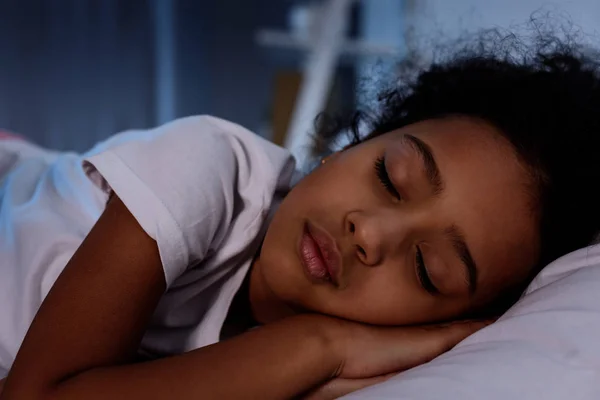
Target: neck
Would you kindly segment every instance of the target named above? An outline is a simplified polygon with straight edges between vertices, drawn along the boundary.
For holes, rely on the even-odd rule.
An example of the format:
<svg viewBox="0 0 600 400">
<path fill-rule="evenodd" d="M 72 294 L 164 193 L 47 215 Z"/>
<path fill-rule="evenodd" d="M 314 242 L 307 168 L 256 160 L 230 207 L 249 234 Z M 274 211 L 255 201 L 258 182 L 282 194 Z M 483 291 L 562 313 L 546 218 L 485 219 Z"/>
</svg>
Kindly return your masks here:
<svg viewBox="0 0 600 400">
<path fill-rule="evenodd" d="M 260 258 L 256 258 L 252 264 L 250 270 L 249 297 L 252 314 L 256 321 L 262 324 L 270 323 L 289 316 L 297 314 L 290 306 L 276 296 L 266 283 L 262 274 L 261 267 Z"/>
</svg>

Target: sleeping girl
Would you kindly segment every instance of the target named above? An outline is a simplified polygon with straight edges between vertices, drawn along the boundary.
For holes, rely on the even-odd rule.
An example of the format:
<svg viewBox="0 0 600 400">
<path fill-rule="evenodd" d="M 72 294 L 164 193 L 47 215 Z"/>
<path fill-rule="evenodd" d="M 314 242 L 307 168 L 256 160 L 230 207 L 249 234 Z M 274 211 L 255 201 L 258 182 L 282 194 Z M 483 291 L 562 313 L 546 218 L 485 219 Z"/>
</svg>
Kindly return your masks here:
<svg viewBox="0 0 600 400">
<path fill-rule="evenodd" d="M 237 399 L 336 398 L 433 359 L 485 325 L 514 302 L 533 276 L 553 259 L 591 243 L 600 225 L 600 200 L 593 184 L 600 181 L 600 69 L 597 59 L 573 43 L 545 39 L 527 47 L 513 37 L 488 36 L 384 90 L 374 111 L 338 129 L 353 136 L 350 144 L 328 155 L 310 174 L 299 176 L 290 153 L 233 123 L 209 116 L 187 117 L 151 130 L 121 132 L 82 154 L 49 152 L 12 136 L 0 142 L 0 355 L 1 399 Z M 316 132 L 329 141 L 339 130 L 328 123 L 320 123 Z"/>
</svg>

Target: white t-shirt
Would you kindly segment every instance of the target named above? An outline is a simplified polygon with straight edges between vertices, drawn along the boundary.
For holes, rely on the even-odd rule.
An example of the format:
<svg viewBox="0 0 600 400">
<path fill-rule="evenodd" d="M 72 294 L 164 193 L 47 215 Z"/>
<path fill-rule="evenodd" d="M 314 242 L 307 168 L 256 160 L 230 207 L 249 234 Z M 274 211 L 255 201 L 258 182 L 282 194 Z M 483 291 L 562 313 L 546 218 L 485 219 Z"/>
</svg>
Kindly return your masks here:
<svg viewBox="0 0 600 400">
<path fill-rule="evenodd" d="M 156 310 L 142 342 L 141 351 L 151 356 L 174 354 L 211 344 L 217 341 L 231 301 L 239 288 L 262 239 L 271 213 L 289 189 L 294 177 L 294 161 L 289 152 L 232 123 L 212 117 L 202 116 L 181 119 L 152 130 L 123 132 L 101 143 L 84 155 L 49 152 L 13 139 L 0 141 L 0 208 L 0 378 L 6 375 L 27 330 L 43 299 L 70 258 L 102 212 L 111 189 L 118 195 L 148 235 L 157 241 L 168 288 Z"/>
</svg>

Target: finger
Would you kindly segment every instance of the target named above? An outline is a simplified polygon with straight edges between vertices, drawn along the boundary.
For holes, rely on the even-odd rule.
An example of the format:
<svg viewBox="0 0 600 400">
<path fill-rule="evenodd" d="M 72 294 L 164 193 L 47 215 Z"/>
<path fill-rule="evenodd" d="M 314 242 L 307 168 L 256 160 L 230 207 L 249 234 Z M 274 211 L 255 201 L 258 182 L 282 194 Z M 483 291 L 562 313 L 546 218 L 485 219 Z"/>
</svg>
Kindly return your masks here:
<svg viewBox="0 0 600 400">
<path fill-rule="evenodd" d="M 433 324 L 429 325 L 425 325 L 422 327 L 432 327 L 430 328 L 447 327 L 460 326 L 473 324 L 475 329 L 479 329 L 495 322 L 499 318 L 471 318 L 473 319 L 456 320 L 443 323 Z"/>
<path fill-rule="evenodd" d="M 420 333 L 416 332 L 415 334 L 420 336 L 420 340 L 417 340 L 417 344 L 413 349 L 413 355 L 415 359 L 416 365 L 426 362 L 450 350 L 467 337 L 488 325 L 494 321 L 461 321 L 443 325 L 432 328 L 426 328 Z"/>
<path fill-rule="evenodd" d="M 360 370 L 356 371 L 347 370 L 348 374 L 344 374 L 343 378 L 349 378 L 371 376 L 378 376 L 393 371 L 403 371 L 425 363 L 448 351 L 461 341 L 473 333 L 488 325 L 489 321 L 464 321 L 436 327 L 414 327 L 410 329 L 402 328 L 388 331 L 385 338 L 383 337 L 377 352 L 369 352 L 374 359 Z"/>
<path fill-rule="evenodd" d="M 303 400 L 325 400 L 334 399 L 364 388 L 383 382 L 396 375 L 398 373 L 391 373 L 385 375 L 361 379 L 349 379 L 339 378 L 331 380 L 323 385 L 312 391 L 303 398 Z"/>
<path fill-rule="evenodd" d="M 440 329 L 431 332 L 435 337 L 440 339 L 441 350 L 442 352 L 447 351 L 469 336 L 494 322 L 493 320 L 469 320 L 467 321 L 459 321 L 440 327 Z"/>
</svg>

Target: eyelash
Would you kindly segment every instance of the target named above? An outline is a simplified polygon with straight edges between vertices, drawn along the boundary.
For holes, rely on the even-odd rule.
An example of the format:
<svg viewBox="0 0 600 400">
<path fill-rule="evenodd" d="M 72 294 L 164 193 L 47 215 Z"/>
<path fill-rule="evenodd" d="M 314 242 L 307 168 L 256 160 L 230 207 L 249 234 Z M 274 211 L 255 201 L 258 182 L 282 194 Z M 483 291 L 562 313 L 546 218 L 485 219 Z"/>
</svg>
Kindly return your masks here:
<svg viewBox="0 0 600 400">
<path fill-rule="evenodd" d="M 418 278 L 423 288 L 427 291 L 433 294 L 438 294 L 439 290 L 437 288 L 432 282 L 424 262 L 422 253 L 419 247 L 417 245 L 416 258 L 417 272 Z M 384 157 L 378 157 L 375 162 L 375 166 L 376 174 L 381 183 L 388 192 L 401 201 L 401 197 L 400 195 L 394 186 L 389 176 L 385 165 L 385 161 Z"/>
<path fill-rule="evenodd" d="M 379 180 L 386 190 L 392 195 L 399 200 L 403 199 L 394 186 L 388 174 L 387 170 L 385 166 L 385 161 L 384 157 L 378 157 L 375 162 L 375 168 L 376 174 Z"/>
<path fill-rule="evenodd" d="M 417 271 L 418 278 L 421 284 L 424 289 L 432 294 L 438 294 L 440 293 L 436 286 L 432 282 L 425 265 L 423 260 L 423 256 L 421 250 L 417 245 L 416 257 Z"/>
</svg>

